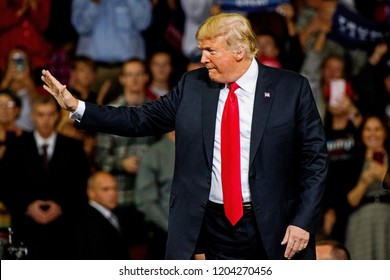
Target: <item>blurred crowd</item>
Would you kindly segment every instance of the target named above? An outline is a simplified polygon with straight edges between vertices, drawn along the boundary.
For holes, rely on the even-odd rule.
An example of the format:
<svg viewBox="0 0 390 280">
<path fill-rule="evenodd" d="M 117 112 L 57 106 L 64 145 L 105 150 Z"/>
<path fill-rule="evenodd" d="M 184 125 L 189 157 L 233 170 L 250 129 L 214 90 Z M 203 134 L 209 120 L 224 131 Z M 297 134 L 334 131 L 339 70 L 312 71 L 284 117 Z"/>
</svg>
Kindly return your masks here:
<svg viewBox="0 0 390 280">
<path fill-rule="evenodd" d="M 115 106 L 140 106 L 167 94 L 185 72 L 201 67 L 201 54 L 194 36 L 198 27 L 208 16 L 229 11 L 217 0 L 61 0 L 0 0 L 0 225 L 1 257 L 6 258 L 5 248 L 9 242 L 8 227 L 12 228 L 14 246 L 25 246 L 28 250 L 27 259 L 163 259 L 167 232 L 170 187 L 173 175 L 175 134 L 136 138 L 76 130 L 70 118 L 43 89 L 40 78 L 42 69 L 47 69 L 79 99 L 94 103 Z M 259 46 L 258 61 L 270 67 L 282 68 L 300 73 L 308 79 L 325 128 L 329 158 L 329 172 L 317 239 L 336 243 L 348 250 L 348 259 L 390 259 L 390 194 L 381 184 L 389 163 L 390 95 L 390 2 L 383 0 L 291 0 L 257 11 L 236 11 L 247 15 L 257 36 Z M 347 9 L 358 21 L 383 32 L 373 40 L 346 42 L 332 35 L 336 33 L 336 15 Z M 364 30 L 351 28 L 350 31 L 362 36 Z"/>
</svg>

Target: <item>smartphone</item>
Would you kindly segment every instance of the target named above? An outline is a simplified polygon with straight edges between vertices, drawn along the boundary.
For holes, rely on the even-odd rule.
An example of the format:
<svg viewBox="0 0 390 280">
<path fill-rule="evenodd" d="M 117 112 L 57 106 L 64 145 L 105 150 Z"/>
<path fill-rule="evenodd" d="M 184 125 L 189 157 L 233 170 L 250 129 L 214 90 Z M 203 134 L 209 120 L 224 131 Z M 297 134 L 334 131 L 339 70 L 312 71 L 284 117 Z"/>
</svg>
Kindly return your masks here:
<svg viewBox="0 0 390 280">
<path fill-rule="evenodd" d="M 22 72 L 25 70 L 26 65 L 26 61 L 25 57 L 22 53 L 16 52 L 15 52 L 12 57 L 14 63 L 15 63 L 17 71 Z"/>
<path fill-rule="evenodd" d="M 373 155 L 373 160 L 381 164 L 385 163 L 384 162 L 384 156 L 385 156 L 383 152 L 374 152 Z"/>
<path fill-rule="evenodd" d="M 345 79 L 334 79 L 330 81 L 329 90 L 330 88 L 330 95 L 329 104 L 333 107 L 337 107 L 344 98 L 346 93 L 346 83 Z"/>
</svg>

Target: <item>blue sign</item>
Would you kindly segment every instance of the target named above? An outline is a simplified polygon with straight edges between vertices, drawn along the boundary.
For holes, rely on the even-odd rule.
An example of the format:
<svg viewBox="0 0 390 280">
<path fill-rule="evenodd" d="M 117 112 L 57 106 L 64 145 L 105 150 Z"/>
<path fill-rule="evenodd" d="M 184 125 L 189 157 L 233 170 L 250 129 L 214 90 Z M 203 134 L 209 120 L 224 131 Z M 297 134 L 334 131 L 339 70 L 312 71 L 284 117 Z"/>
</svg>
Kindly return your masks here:
<svg viewBox="0 0 390 280">
<path fill-rule="evenodd" d="M 274 8 L 278 5 L 282 3 L 290 3 L 290 1 L 288 0 L 221 0 L 219 1 L 221 4 L 221 8 L 225 11 L 231 10 L 238 11 L 245 11 L 249 12 L 260 11 L 269 11 L 274 10 Z"/>
<path fill-rule="evenodd" d="M 328 38 L 333 40 L 345 47 L 351 49 L 364 48 L 382 41 L 389 36 L 389 29 L 385 30 L 383 27 L 372 21 L 368 20 L 341 4 L 338 4 L 332 19 L 332 29 L 328 36 Z"/>
</svg>

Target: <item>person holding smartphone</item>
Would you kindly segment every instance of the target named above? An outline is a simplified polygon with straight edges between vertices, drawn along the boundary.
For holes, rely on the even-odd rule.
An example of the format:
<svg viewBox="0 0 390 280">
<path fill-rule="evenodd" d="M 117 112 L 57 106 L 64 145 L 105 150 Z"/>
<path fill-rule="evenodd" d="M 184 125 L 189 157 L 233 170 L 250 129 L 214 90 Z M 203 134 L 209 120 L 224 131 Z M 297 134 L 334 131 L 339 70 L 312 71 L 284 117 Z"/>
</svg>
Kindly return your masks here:
<svg viewBox="0 0 390 280">
<path fill-rule="evenodd" d="M 322 234 L 324 238 L 336 240 L 343 244 L 345 240 L 345 228 L 350 210 L 350 207 L 346 199 L 347 193 L 355 181 L 354 172 L 356 169 L 355 165 L 354 150 L 357 142 L 358 128 L 361 122 L 362 118 L 354 101 L 355 97 L 349 85 L 348 76 L 345 70 L 345 61 L 343 57 L 336 55 L 330 55 L 324 59 L 321 70 L 322 82 L 322 97 L 324 101 L 325 110 L 324 117 L 324 124 L 329 155 L 329 165 L 325 195 L 323 213 Z"/>
<path fill-rule="evenodd" d="M 11 1 L 0 1 L 0 9 L 1 13 L 0 24 L 0 70 L 3 71 L 7 68 L 8 58 L 7 54 L 13 49 L 20 46 L 26 49 L 31 54 L 31 70 L 37 75 L 34 75 L 36 82 L 39 82 L 39 74 L 42 68 L 48 67 L 50 62 L 52 47 L 45 37 L 45 31 L 48 29 L 51 10 L 51 4 L 52 0 L 15 0 Z"/>
<path fill-rule="evenodd" d="M 353 209 L 348 221 L 346 235 L 346 245 L 351 254 L 352 259 L 390 259 L 390 244 L 388 241 L 390 229 L 390 193 L 386 190 L 382 188 L 382 182 L 388 168 L 388 151 L 385 146 L 385 142 L 388 136 L 388 130 L 385 121 L 376 116 L 368 116 L 364 120 L 361 126 L 361 137 L 363 146 L 361 151 L 362 159 L 360 162 L 362 166 L 361 171 L 355 185 L 349 192 L 347 196 L 348 201 Z"/>
<path fill-rule="evenodd" d="M 34 126 L 30 118 L 31 110 L 31 104 L 33 99 L 42 93 L 42 86 L 38 87 L 34 80 L 31 64 L 31 57 L 29 52 L 22 47 L 17 47 L 11 49 L 7 57 L 7 63 L 0 81 L 0 88 L 12 90 L 18 97 L 21 101 L 21 109 L 17 121 L 17 125 L 24 130 L 29 131 L 33 130 Z"/>
</svg>

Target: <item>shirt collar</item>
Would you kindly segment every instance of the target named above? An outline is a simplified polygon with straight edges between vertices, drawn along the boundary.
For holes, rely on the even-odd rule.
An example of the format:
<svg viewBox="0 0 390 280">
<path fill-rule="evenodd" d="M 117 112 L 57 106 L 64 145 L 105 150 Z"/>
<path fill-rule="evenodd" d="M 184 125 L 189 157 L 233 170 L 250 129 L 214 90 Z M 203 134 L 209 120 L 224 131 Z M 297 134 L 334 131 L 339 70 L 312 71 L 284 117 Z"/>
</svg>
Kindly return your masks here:
<svg viewBox="0 0 390 280">
<path fill-rule="evenodd" d="M 95 201 L 91 200 L 89 200 L 89 205 L 94 208 L 102 214 L 105 218 L 109 219 L 111 217 L 112 213 L 111 211 Z"/>
<path fill-rule="evenodd" d="M 255 92 L 259 70 L 258 65 L 255 59 L 253 58 L 250 66 L 243 76 L 240 77 L 236 82 L 240 87 L 242 89 L 247 92 L 251 93 L 255 93 Z"/>
<path fill-rule="evenodd" d="M 34 136 L 38 147 L 40 147 L 44 144 L 48 144 L 50 148 L 51 147 L 54 147 L 57 134 L 56 132 L 53 132 L 49 137 L 45 139 L 35 130 L 34 131 Z"/>
</svg>

